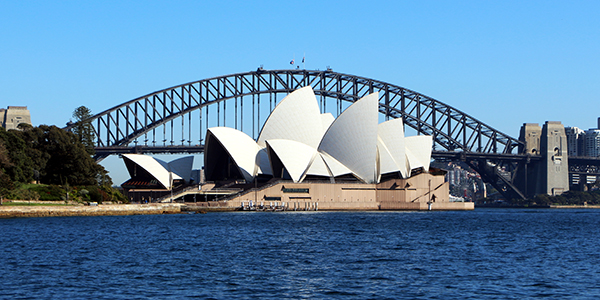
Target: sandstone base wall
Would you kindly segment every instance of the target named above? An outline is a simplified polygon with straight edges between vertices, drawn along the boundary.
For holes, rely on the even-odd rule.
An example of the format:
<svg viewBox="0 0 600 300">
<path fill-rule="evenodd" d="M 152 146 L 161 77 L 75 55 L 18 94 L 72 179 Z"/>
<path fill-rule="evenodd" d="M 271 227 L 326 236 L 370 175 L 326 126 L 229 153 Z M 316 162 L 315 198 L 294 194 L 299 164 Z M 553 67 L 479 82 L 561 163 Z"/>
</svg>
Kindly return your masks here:
<svg viewBox="0 0 600 300">
<path fill-rule="evenodd" d="M 281 182 L 257 190 L 253 190 L 230 199 L 226 202 L 226 206 L 238 208 L 252 206 L 279 207 L 284 206 L 288 210 L 430 210 L 474 210 L 474 203 L 449 202 L 449 184 L 444 181 L 444 176 L 422 173 L 407 179 L 393 179 L 377 184 L 347 183 L 337 183 L 307 182 L 303 183 Z"/>
<path fill-rule="evenodd" d="M 0 206 L 0 217 L 38 217 L 61 216 L 95 216 L 118 215 L 162 214 L 181 213 L 181 204 L 173 203 L 167 204 L 156 204 L 134 205 L 110 205 L 88 206 Z"/>
</svg>

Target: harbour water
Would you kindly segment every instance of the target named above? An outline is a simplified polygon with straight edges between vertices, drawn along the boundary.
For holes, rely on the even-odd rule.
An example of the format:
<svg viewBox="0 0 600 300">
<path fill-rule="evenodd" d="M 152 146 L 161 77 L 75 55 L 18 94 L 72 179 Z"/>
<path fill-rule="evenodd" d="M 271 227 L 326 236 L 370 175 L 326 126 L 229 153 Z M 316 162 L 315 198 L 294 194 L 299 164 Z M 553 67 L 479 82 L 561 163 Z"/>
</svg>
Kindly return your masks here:
<svg viewBox="0 0 600 300">
<path fill-rule="evenodd" d="M 93 299 L 138 299 L 149 298 L 172 299 L 520 299 L 544 297 L 558 299 L 598 299 L 600 295 L 600 209 L 477 209 L 473 211 L 403 212 L 300 212 L 268 213 L 252 212 L 94 217 L 65 217 L 0 219 L 0 299 L 45 299 L 68 298 Z"/>
</svg>

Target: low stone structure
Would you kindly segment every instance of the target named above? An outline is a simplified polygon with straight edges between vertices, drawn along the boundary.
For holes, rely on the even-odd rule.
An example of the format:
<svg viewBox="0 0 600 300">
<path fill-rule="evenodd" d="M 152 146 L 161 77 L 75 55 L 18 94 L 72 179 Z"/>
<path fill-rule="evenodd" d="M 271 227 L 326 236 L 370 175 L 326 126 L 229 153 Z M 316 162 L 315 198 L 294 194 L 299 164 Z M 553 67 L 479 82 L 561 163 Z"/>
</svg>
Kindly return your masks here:
<svg viewBox="0 0 600 300">
<path fill-rule="evenodd" d="M 24 206 L 0 206 L 0 217 L 41 217 L 64 216 L 97 216 L 120 215 L 132 215 L 155 214 L 168 214 L 181 213 L 181 208 L 182 204 L 175 203 L 159 204 L 133 205 L 109 205 L 87 206 L 29 206 L 24 203 Z"/>
<path fill-rule="evenodd" d="M 12 129 L 18 129 L 18 125 L 21 123 L 32 125 L 31 120 L 30 113 L 26 106 L 8 106 L 8 109 L 0 108 L 0 118 L 1 126 L 7 130 Z"/>
</svg>

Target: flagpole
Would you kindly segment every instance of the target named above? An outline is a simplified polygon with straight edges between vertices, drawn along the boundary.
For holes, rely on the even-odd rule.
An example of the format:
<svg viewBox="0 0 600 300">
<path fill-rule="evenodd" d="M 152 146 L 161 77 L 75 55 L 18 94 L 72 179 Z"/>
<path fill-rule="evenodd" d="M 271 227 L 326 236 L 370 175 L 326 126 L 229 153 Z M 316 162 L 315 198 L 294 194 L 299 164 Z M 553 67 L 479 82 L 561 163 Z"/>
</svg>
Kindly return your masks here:
<svg viewBox="0 0 600 300">
<path fill-rule="evenodd" d="M 302 61 L 303 65 L 303 69 L 307 69 L 305 67 L 305 52 L 304 52 Z"/>
</svg>

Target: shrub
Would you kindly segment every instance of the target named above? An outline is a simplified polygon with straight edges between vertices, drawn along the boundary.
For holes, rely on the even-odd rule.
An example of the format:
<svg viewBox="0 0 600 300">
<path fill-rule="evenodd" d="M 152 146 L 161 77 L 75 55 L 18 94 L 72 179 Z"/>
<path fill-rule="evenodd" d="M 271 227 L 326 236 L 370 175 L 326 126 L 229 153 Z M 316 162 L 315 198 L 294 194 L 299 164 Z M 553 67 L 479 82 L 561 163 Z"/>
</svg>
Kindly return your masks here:
<svg viewBox="0 0 600 300">
<path fill-rule="evenodd" d="M 88 200 L 88 201 L 90 200 L 89 191 L 85 189 L 80 189 L 82 190 L 78 190 L 80 191 L 78 192 L 80 196 L 81 196 L 83 200 Z"/>
<path fill-rule="evenodd" d="M 21 188 L 17 188 L 9 191 L 6 197 L 7 199 L 16 200 L 37 200 L 41 197 L 40 196 L 37 192 Z"/>
<path fill-rule="evenodd" d="M 39 194 L 39 199 L 42 200 L 56 201 L 60 200 L 65 197 L 66 191 L 62 188 L 60 186 L 54 185 L 31 185 L 30 187 L 29 185 L 29 190 L 33 191 Z"/>
</svg>

